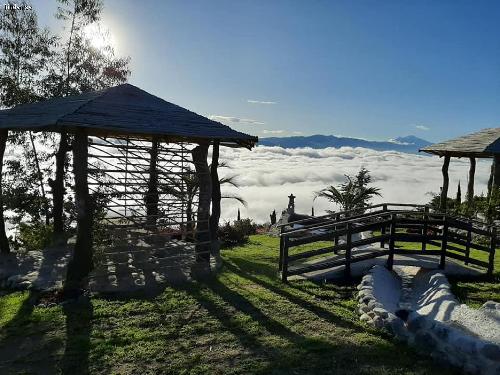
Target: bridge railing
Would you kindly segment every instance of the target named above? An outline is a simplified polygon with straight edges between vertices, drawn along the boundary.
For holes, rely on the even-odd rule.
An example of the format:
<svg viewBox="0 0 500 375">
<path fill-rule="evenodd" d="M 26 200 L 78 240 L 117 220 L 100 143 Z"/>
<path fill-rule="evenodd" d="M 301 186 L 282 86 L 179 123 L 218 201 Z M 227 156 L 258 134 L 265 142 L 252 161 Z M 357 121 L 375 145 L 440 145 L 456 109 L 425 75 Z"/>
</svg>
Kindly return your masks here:
<svg viewBox="0 0 500 375">
<path fill-rule="evenodd" d="M 286 282 L 289 276 L 302 274 L 344 266 L 346 277 L 351 275 L 351 264 L 361 261 L 387 255 L 387 267 L 392 268 L 395 254 L 414 254 L 435 255 L 439 257 L 439 267 L 444 269 L 447 257 L 463 261 L 466 265 L 472 264 L 486 269 L 488 275 L 493 275 L 495 249 L 497 241 L 496 228 L 473 220 L 430 211 L 427 206 L 419 205 L 381 204 L 367 208 L 367 212 L 361 213 L 357 212 L 339 213 L 342 215 L 325 215 L 322 221 L 307 225 L 307 219 L 281 225 L 279 268 L 282 280 Z M 411 249 L 401 249 L 396 246 L 397 242 L 416 243 L 421 245 Z M 358 247 L 372 244 L 378 244 L 362 252 L 352 251 Z M 414 210 L 396 210 L 395 207 L 410 207 Z M 361 233 L 371 231 L 373 236 L 362 237 Z M 471 250 L 475 255 L 483 253 L 478 259 L 472 256 Z M 430 250 L 429 245 L 435 247 Z M 303 250 L 304 245 L 307 249 Z"/>
</svg>

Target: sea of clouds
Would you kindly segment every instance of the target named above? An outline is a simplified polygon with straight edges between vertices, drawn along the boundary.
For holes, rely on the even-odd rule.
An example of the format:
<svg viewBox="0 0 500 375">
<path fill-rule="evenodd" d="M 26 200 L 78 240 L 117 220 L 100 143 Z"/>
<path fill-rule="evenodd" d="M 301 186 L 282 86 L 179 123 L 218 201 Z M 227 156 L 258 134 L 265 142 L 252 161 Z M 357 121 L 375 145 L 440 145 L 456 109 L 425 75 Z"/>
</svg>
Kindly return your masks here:
<svg viewBox="0 0 500 375">
<path fill-rule="evenodd" d="M 336 206 L 322 198 L 314 199 L 315 193 L 328 185 L 337 185 L 343 182 L 345 174 L 354 175 L 363 166 L 371 172 L 373 185 L 380 188 L 382 196 L 373 198 L 373 203 L 389 202 L 398 203 L 427 203 L 431 198 L 428 192 L 438 192 L 442 183 L 441 169 L 443 160 L 436 156 L 418 155 L 389 151 L 376 151 L 371 149 L 346 147 L 317 149 L 307 148 L 288 149 L 279 147 L 258 146 L 251 151 L 244 149 L 221 148 L 220 162 L 228 162 L 232 169 L 220 168 L 220 175 L 238 175 L 239 189 L 223 186 L 222 193 L 237 193 L 249 203 L 247 209 L 232 199 L 223 199 L 222 204 L 222 220 L 234 220 L 240 207 L 242 217 L 249 217 L 260 223 L 269 221 L 269 215 L 275 208 L 279 218 L 281 211 L 287 206 L 288 200 L 287 196 L 293 193 L 296 197 L 296 212 L 309 214 L 313 205 L 316 215 L 324 214 L 326 209 L 339 210 Z M 449 197 L 455 197 L 459 179 L 462 187 L 462 198 L 465 197 L 468 178 L 469 160 L 452 158 L 449 169 L 450 180 Z M 479 161 L 476 168 L 475 189 L 476 194 L 486 191 L 491 161 Z"/>
</svg>

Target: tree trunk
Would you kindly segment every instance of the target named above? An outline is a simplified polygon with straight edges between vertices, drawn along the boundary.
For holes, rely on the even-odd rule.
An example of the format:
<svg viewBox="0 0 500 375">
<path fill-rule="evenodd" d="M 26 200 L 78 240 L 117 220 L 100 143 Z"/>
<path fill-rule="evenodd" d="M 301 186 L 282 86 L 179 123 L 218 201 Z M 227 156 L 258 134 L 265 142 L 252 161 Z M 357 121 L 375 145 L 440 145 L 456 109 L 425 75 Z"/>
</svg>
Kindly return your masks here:
<svg viewBox="0 0 500 375">
<path fill-rule="evenodd" d="M 88 187 L 88 141 L 85 129 L 77 129 L 73 145 L 73 165 L 75 184 L 75 195 L 77 211 L 77 236 L 76 243 L 74 247 L 73 256 L 68 265 L 65 288 L 65 290 L 80 288 L 83 280 L 93 268 L 93 252 L 92 248 L 93 228 L 93 207 L 90 198 Z"/>
<path fill-rule="evenodd" d="M 5 222 L 3 208 L 4 207 L 3 202 L 2 179 L 3 163 L 3 159 L 7 142 L 8 136 L 8 130 L 2 129 L 0 132 L 0 253 L 6 254 L 10 252 L 10 248 L 5 228 Z"/>
<path fill-rule="evenodd" d="M 158 189 L 158 173 L 157 169 L 158 155 L 158 148 L 159 144 L 158 141 L 153 139 L 150 151 L 149 178 L 148 185 L 148 189 L 145 201 L 146 203 L 146 212 L 147 216 L 146 223 L 147 230 L 151 230 L 155 229 L 159 212 L 158 207 L 159 200 Z"/>
<path fill-rule="evenodd" d="M 450 156 L 445 156 L 443 165 L 442 169 L 443 179 L 443 184 L 441 193 L 440 204 L 440 210 L 445 213 L 447 206 L 447 197 L 449 182 L 449 178 L 448 171 L 450 160 Z"/>
<path fill-rule="evenodd" d="M 211 176 L 212 192 L 211 201 L 212 199 L 212 207 L 210 219 L 210 233 L 212 245 L 212 255 L 217 258 L 220 254 L 220 245 L 218 239 L 218 233 L 219 222 L 221 210 L 221 196 L 220 183 L 218 174 L 219 156 L 219 141 L 214 141 L 212 148 L 212 158 L 210 176 Z"/>
<path fill-rule="evenodd" d="M 197 262 L 208 266 L 210 259 L 210 230 L 209 226 L 210 208 L 210 204 L 212 191 L 210 173 L 207 162 L 208 144 L 200 144 L 192 150 L 193 163 L 194 163 L 199 183 L 199 198 L 197 216 L 196 243 L 196 258 Z M 209 244 L 204 244 L 205 242 Z"/>
<path fill-rule="evenodd" d="M 35 164 L 37 171 L 40 187 L 43 200 L 43 203 L 45 211 L 45 222 L 47 226 L 50 224 L 50 215 L 47 198 L 46 197 L 45 189 L 43 179 L 43 175 L 41 169 L 35 144 L 33 135 L 31 131 L 29 131 L 29 135 L 34 154 Z"/>
<path fill-rule="evenodd" d="M 60 137 L 59 148 L 56 154 L 56 163 L 55 180 L 49 180 L 49 185 L 51 186 L 53 198 L 53 235 L 54 241 L 57 241 L 63 237 L 64 233 L 64 217 L 63 212 L 65 188 L 64 185 L 65 165 L 67 160 L 67 152 L 69 151 L 68 136 L 66 132 L 61 132 Z"/>
</svg>

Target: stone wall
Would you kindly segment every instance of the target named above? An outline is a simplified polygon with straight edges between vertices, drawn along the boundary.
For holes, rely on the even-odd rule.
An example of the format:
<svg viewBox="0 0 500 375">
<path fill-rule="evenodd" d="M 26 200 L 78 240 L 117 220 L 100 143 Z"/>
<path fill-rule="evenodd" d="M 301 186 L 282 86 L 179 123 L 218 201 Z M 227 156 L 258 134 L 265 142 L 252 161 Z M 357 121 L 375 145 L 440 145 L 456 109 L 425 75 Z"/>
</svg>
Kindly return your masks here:
<svg viewBox="0 0 500 375">
<path fill-rule="evenodd" d="M 437 361 L 455 366 L 460 368 L 469 374 L 500 375 L 500 347 L 498 343 L 481 339 L 470 332 L 456 321 L 439 321 L 411 310 L 411 296 L 412 290 L 411 281 L 392 272 L 380 266 L 375 266 L 363 278 L 358 287 L 358 296 L 360 319 L 378 328 L 387 330 L 397 339 L 415 347 L 419 352 L 430 355 Z M 481 307 L 486 311 L 500 315 L 500 303 L 488 302 Z M 394 292 L 395 286 L 399 287 L 399 292 Z M 445 288 L 450 286 L 445 284 L 440 286 Z M 500 329 L 500 322 L 498 322 L 498 329 Z M 434 277 L 434 281 L 439 277 Z"/>
</svg>

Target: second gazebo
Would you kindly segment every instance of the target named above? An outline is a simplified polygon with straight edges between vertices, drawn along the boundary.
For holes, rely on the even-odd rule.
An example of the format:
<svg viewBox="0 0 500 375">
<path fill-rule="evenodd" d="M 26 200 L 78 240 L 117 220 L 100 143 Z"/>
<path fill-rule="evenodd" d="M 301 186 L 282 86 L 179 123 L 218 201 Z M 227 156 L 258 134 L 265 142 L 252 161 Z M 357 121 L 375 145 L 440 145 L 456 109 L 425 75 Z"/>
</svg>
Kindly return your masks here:
<svg viewBox="0 0 500 375">
<path fill-rule="evenodd" d="M 463 158 L 464 157 L 469 158 L 470 164 L 467 192 L 466 200 L 470 205 L 474 197 L 474 180 L 477 158 L 493 158 L 490 177 L 488 185 L 489 191 L 500 188 L 500 128 L 488 128 L 475 133 L 470 134 L 443 142 L 430 145 L 420 150 L 424 152 L 444 157 L 444 161 L 442 169 L 443 179 L 440 201 L 440 210 L 446 211 L 449 181 L 448 170 L 451 157 Z"/>
</svg>

